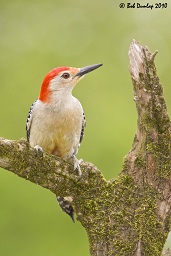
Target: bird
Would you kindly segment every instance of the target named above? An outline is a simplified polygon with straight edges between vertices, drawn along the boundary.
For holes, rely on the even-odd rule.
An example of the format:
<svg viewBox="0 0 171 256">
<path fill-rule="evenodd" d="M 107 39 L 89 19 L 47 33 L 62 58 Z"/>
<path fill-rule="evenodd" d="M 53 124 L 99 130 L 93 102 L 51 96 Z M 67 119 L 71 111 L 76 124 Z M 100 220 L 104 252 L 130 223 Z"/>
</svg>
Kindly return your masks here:
<svg viewBox="0 0 171 256">
<path fill-rule="evenodd" d="M 94 64 L 82 68 L 66 67 L 68 66 L 57 67 L 48 72 L 43 80 L 38 98 L 38 99 L 34 101 L 29 110 L 26 122 L 26 132 L 27 140 L 31 147 L 35 148 L 36 152 L 48 153 L 59 157 L 64 160 L 68 160 L 73 163 L 74 169 L 78 171 L 78 175 L 81 176 L 82 174 L 80 167 L 80 162 L 76 157 L 76 156 L 84 135 L 84 129 L 86 125 L 86 121 L 82 105 L 79 100 L 72 95 L 72 91 L 76 84 L 88 73 L 102 66 L 104 64 Z M 70 216 L 74 222 L 74 210 L 71 203 L 72 198 L 57 196 L 57 200 L 62 210 Z"/>
</svg>

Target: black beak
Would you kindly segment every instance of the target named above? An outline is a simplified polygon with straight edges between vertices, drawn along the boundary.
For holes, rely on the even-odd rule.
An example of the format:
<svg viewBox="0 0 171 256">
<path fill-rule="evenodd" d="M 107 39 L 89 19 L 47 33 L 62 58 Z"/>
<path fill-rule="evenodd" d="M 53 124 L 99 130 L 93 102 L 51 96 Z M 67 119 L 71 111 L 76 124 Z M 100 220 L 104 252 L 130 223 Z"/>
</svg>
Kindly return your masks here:
<svg viewBox="0 0 171 256">
<path fill-rule="evenodd" d="M 80 77 L 98 68 L 104 64 L 93 64 L 95 65 L 91 65 L 81 68 L 80 67 L 80 71 L 74 76 L 79 76 Z"/>
</svg>

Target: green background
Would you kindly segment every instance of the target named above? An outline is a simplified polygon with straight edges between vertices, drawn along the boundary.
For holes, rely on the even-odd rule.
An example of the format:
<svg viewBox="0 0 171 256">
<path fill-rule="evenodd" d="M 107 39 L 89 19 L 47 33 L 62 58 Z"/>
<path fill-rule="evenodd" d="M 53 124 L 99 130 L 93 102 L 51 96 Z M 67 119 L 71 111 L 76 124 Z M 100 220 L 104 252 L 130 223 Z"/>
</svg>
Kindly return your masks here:
<svg viewBox="0 0 171 256">
<path fill-rule="evenodd" d="M 87 122 L 84 139 L 77 157 L 94 163 L 102 171 L 107 179 L 117 176 L 122 167 L 122 158 L 129 152 L 136 130 L 137 115 L 133 97 L 133 93 L 129 70 L 128 48 L 133 38 L 148 46 L 153 53 L 157 49 L 159 53 L 156 58 L 156 63 L 161 82 L 164 86 L 164 91 L 169 113 L 171 113 L 171 37 L 170 29 L 171 21 L 170 11 L 171 11 L 169 0 L 167 9 L 120 9 L 119 4 L 127 1 L 109 0 L 102 1 L 96 0 L 33 1 L 29 0 L 21 1 L 10 0 L 6 1 L 0 0 L 0 77 L 1 81 L 0 90 L 0 136 L 10 139 L 19 139 L 25 136 L 25 122 L 30 105 L 37 98 L 42 80 L 47 72 L 57 66 L 68 66 L 81 67 L 96 63 L 103 63 L 104 66 L 88 75 L 76 86 L 73 93 L 81 102 L 84 108 Z M 89 255 L 88 242 L 85 231 L 77 221 L 74 225 L 68 216 L 59 209 L 54 194 L 44 189 L 1 169 L 0 174 L 0 255 L 7 256 L 44 256 Z M 139 0 L 139 3 L 146 4 L 146 1 Z M 155 4 L 154 0 L 148 3 Z"/>
</svg>

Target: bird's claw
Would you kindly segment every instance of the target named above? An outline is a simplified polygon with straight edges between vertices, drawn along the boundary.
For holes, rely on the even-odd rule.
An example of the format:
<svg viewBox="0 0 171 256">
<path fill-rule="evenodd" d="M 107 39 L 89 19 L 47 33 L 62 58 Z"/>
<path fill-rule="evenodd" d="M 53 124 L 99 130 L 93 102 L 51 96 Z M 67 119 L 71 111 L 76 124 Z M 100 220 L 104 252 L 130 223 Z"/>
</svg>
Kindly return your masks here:
<svg viewBox="0 0 171 256">
<path fill-rule="evenodd" d="M 38 145 L 37 144 L 34 148 L 36 151 L 36 157 L 39 153 L 40 154 L 43 156 L 43 151 L 42 147 L 41 147 Z"/>
<path fill-rule="evenodd" d="M 82 174 L 80 166 L 80 164 L 83 160 L 82 159 L 78 160 L 74 155 L 73 161 L 74 159 L 74 171 L 77 170 L 78 172 L 79 177 L 81 178 Z"/>
</svg>

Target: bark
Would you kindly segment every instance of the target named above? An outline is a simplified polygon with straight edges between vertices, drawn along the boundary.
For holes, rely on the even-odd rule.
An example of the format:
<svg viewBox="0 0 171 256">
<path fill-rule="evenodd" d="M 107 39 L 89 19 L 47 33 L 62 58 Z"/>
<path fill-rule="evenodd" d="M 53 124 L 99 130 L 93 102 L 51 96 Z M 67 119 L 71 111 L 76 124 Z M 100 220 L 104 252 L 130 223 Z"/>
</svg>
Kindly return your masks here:
<svg viewBox="0 0 171 256">
<path fill-rule="evenodd" d="M 89 239 L 90 247 L 90 254 L 93 256 L 104 256 L 111 255 L 124 256 L 161 255 L 168 234 L 171 226 L 171 156 L 171 150 L 170 145 L 171 139 L 171 125 L 163 95 L 163 91 L 157 75 L 154 60 L 156 53 L 152 54 L 147 47 L 144 48 L 139 44 L 134 39 L 130 46 L 129 52 L 130 64 L 130 73 L 132 78 L 134 93 L 134 98 L 136 105 L 138 115 L 137 130 L 131 150 L 124 159 L 123 169 L 116 180 L 113 179 L 108 181 L 104 178 L 102 173 L 91 163 L 82 163 L 81 168 L 83 175 L 81 179 L 73 171 L 73 166 L 69 163 L 51 155 L 37 155 L 34 149 L 30 148 L 27 142 L 23 139 L 19 141 L 12 141 L 4 139 L 0 139 L 0 166 L 9 171 L 13 172 L 19 176 L 50 190 L 56 195 L 73 197 L 73 204 L 78 220 L 86 230 Z M 170 255 L 170 250 L 162 255 Z"/>
</svg>

